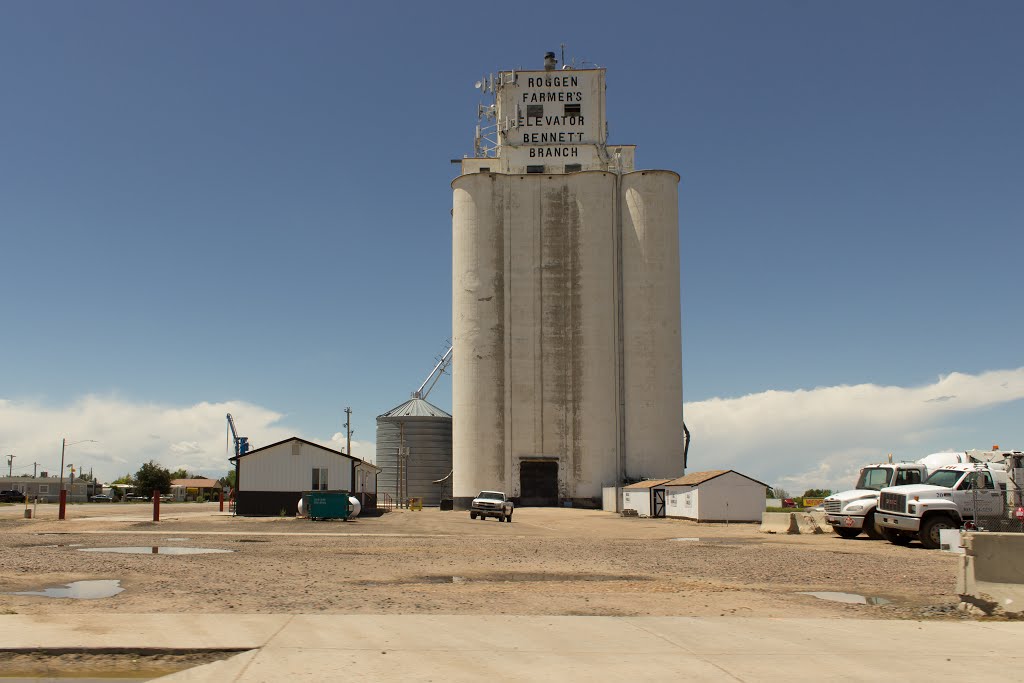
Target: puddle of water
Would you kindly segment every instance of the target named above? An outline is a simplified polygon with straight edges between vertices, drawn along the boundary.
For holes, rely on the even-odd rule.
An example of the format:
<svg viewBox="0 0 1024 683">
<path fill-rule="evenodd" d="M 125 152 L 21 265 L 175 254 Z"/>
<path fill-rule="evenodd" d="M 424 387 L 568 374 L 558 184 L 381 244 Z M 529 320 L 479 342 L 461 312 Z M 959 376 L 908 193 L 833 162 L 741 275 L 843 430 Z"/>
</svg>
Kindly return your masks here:
<svg viewBox="0 0 1024 683">
<path fill-rule="evenodd" d="M 883 605 L 892 603 L 892 601 L 881 597 L 873 596 L 866 596 L 858 594 L 839 592 L 799 592 L 799 594 L 808 595 L 821 599 L 849 604 Z"/>
<path fill-rule="evenodd" d="M 58 587 L 47 588 L 41 591 L 26 591 L 9 593 L 13 595 L 38 596 L 56 598 L 97 599 L 115 596 L 124 590 L 120 585 L 120 580 L 87 580 L 74 582 Z"/>
<path fill-rule="evenodd" d="M 748 543 L 748 541 L 744 539 L 722 538 L 679 537 L 676 537 L 667 539 L 667 540 L 675 542 L 697 542 L 718 545 L 743 545 Z"/>
<path fill-rule="evenodd" d="M 546 573 L 496 573 L 476 576 L 452 576 L 444 575 L 412 577 L 407 579 L 401 579 L 374 581 L 361 581 L 356 583 L 366 586 L 382 586 L 428 584 L 496 583 L 517 582 L 588 581 L 648 581 L 653 579 L 645 576 L 620 575 L 572 574 Z"/>
<path fill-rule="evenodd" d="M 187 541 L 192 539 L 185 537 L 170 537 L 165 539 L 165 540 L 170 541 Z"/>
<path fill-rule="evenodd" d="M 264 543 L 268 542 L 268 539 L 238 539 L 234 542 L 243 543 Z"/>
<path fill-rule="evenodd" d="M 52 548 L 75 547 L 80 547 L 84 545 L 81 543 L 71 543 L 67 544 L 54 544 L 34 546 L 34 547 L 39 548 Z"/>
<path fill-rule="evenodd" d="M 121 547 L 81 548 L 81 552 L 113 553 L 124 554 L 140 554 L 185 555 L 230 553 L 235 551 L 223 549 L 188 547 L 156 546 L 125 546 Z"/>
</svg>

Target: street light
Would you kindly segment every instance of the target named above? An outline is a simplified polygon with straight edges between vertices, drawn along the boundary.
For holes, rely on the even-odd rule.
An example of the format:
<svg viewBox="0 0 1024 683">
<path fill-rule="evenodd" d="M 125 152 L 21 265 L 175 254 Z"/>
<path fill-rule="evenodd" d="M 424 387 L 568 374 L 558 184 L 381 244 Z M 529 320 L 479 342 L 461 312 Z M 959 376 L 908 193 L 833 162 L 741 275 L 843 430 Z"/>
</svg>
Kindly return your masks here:
<svg viewBox="0 0 1024 683">
<path fill-rule="evenodd" d="M 61 466 L 60 470 L 61 474 L 60 483 L 60 491 L 64 491 L 64 472 L 65 466 L 64 461 L 66 448 L 75 445 L 88 442 L 99 443 L 98 441 L 90 439 L 69 443 L 66 442 L 66 437 L 62 441 L 62 447 Z"/>
</svg>

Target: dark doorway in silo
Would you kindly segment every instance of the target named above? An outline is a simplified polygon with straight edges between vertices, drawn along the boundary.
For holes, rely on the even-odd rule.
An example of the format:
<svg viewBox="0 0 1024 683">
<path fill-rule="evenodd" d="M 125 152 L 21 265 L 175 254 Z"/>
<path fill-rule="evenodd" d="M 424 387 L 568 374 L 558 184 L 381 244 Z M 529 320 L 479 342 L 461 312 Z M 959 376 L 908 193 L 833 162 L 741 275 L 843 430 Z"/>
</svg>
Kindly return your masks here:
<svg viewBox="0 0 1024 683">
<path fill-rule="evenodd" d="M 558 506 L 558 463 L 553 461 L 522 461 L 520 465 L 520 495 L 519 506 Z"/>
</svg>

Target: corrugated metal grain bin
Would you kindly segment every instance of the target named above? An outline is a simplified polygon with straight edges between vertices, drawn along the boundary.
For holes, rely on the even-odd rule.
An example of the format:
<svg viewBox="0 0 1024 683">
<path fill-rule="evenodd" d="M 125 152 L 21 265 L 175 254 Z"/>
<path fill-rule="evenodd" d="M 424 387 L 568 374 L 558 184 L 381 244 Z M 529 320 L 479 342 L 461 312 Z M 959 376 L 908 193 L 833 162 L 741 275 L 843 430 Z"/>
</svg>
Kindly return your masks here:
<svg viewBox="0 0 1024 683">
<path fill-rule="evenodd" d="M 452 416 L 424 399 L 414 398 L 377 417 L 376 464 L 383 469 L 378 477 L 378 494 L 387 494 L 397 501 L 420 497 L 425 505 L 437 506 L 448 486 L 433 483 L 446 477 L 452 470 Z"/>
</svg>

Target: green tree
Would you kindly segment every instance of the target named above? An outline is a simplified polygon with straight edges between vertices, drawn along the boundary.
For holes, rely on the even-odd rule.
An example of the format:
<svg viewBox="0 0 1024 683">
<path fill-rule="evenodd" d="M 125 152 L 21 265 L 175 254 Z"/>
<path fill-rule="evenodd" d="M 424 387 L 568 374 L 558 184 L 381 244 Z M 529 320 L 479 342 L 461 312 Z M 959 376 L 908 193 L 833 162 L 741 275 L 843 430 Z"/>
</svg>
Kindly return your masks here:
<svg viewBox="0 0 1024 683">
<path fill-rule="evenodd" d="M 219 482 L 222 486 L 227 488 L 234 489 L 235 487 L 235 482 L 236 474 L 235 470 L 230 470 L 227 475 L 221 478 Z"/>
<path fill-rule="evenodd" d="M 171 484 L 171 474 L 168 470 L 152 460 L 147 463 L 143 464 L 135 476 L 135 485 L 139 492 L 148 496 L 153 490 L 159 490 L 162 495 L 170 492 Z"/>
<path fill-rule="evenodd" d="M 194 475 L 183 468 L 180 468 L 170 473 L 171 480 L 180 479 L 186 479 L 195 478 Z"/>
<path fill-rule="evenodd" d="M 803 497 L 808 498 L 822 498 L 830 496 L 832 493 L 832 489 L 807 489 L 803 495 Z"/>
<path fill-rule="evenodd" d="M 135 481 L 131 474 L 124 474 L 110 483 L 113 484 L 130 484 L 134 485 Z"/>
</svg>

